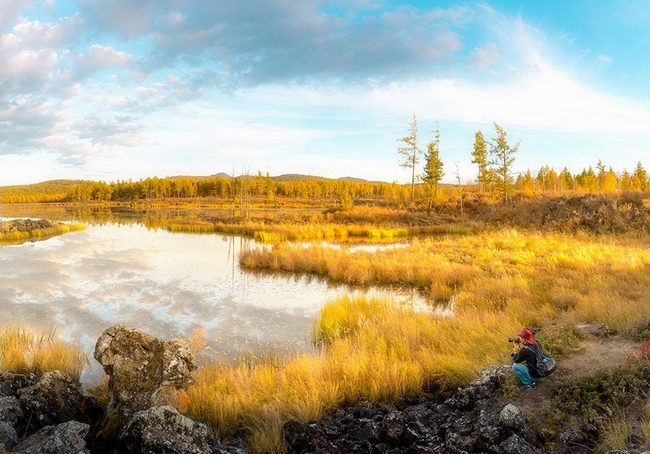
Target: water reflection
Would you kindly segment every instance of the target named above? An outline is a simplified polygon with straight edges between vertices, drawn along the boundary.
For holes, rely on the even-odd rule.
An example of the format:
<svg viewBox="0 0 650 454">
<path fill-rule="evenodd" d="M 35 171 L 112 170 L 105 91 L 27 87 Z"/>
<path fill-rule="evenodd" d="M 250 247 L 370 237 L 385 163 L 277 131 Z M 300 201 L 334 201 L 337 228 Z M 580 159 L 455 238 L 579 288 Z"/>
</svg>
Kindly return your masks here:
<svg viewBox="0 0 650 454">
<path fill-rule="evenodd" d="M 259 246 L 252 240 L 226 235 L 173 234 L 163 230 L 153 230 L 140 223 L 91 223 L 85 230 L 51 238 L 47 241 L 33 242 L 0 248 L 0 310 L 2 324 L 22 324 L 34 329 L 47 329 L 54 326 L 65 340 L 78 342 L 91 353 L 102 330 L 116 323 L 138 328 L 160 338 L 189 337 L 199 328 L 205 331 L 205 348 L 201 358 L 226 359 L 249 350 L 272 349 L 282 351 L 310 350 L 312 320 L 325 302 L 350 291 L 343 287 L 332 287 L 320 281 L 303 277 L 242 272 L 236 263 L 240 250 Z M 96 381 L 99 365 L 93 360 L 81 379 Z M 417 300 L 418 296 L 408 291 L 400 296 L 406 300 Z"/>
</svg>

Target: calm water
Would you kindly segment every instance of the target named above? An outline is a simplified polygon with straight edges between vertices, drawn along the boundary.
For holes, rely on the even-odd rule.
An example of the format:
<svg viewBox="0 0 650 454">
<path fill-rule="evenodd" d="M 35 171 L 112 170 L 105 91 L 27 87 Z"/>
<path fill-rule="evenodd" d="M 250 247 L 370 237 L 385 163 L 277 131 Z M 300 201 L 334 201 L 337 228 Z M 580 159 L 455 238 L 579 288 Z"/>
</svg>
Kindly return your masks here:
<svg viewBox="0 0 650 454">
<path fill-rule="evenodd" d="M 205 347 L 199 359 L 228 359 L 240 353 L 271 349 L 280 353 L 309 350 L 313 320 L 326 302 L 352 290 L 346 287 L 332 287 L 320 281 L 301 277 L 246 273 L 239 269 L 237 257 L 241 249 L 261 247 L 251 240 L 225 235 L 172 234 L 164 230 L 149 230 L 139 223 L 121 224 L 110 222 L 102 224 L 89 224 L 85 230 L 34 242 L 0 248 L 0 324 L 18 324 L 37 329 L 55 328 L 63 339 L 79 343 L 92 354 L 96 340 L 107 327 L 117 323 L 140 329 L 160 338 L 189 337 L 199 328 L 205 331 Z M 102 369 L 93 358 L 82 379 L 87 384 L 97 381 Z M 418 298 L 411 294 L 390 293 L 394 297 L 409 301 Z M 374 289 L 372 293 L 386 293 Z"/>
</svg>

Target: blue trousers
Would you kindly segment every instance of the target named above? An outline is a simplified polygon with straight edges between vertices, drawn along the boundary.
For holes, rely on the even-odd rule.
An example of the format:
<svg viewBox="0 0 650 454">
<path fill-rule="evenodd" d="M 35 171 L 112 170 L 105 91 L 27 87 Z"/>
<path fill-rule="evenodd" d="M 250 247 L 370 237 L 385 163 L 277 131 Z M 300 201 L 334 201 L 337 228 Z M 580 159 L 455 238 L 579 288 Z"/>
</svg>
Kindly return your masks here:
<svg viewBox="0 0 650 454">
<path fill-rule="evenodd" d="M 518 376 L 520 380 L 523 385 L 529 385 L 537 381 L 541 381 L 542 378 L 535 379 L 531 377 L 527 366 L 521 363 L 514 363 L 512 366 L 513 372 Z"/>
</svg>

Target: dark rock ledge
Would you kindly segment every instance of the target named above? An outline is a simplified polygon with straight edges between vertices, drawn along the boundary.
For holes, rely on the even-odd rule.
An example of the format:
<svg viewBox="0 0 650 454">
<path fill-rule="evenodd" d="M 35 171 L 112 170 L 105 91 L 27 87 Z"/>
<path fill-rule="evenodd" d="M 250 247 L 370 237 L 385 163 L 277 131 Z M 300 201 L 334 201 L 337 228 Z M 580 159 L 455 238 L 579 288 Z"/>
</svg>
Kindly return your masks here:
<svg viewBox="0 0 650 454">
<path fill-rule="evenodd" d="M 103 409 L 95 398 L 82 391 L 80 385 L 58 371 L 45 373 L 37 382 L 34 376 L 0 371 L 0 452 L 31 454 L 129 454 L 248 454 L 252 452 L 241 438 L 226 445 L 213 435 L 205 424 L 190 419 L 182 414 L 185 390 L 193 383 L 190 373 L 197 368 L 195 357 L 184 341 L 177 339 L 163 341 L 137 330 L 118 325 L 106 329 L 97 342 L 94 355 L 109 376 L 110 404 Z M 292 421 L 285 424 L 283 432 L 289 454 L 336 454 L 351 453 L 390 454 L 447 453 L 542 454 L 545 434 L 535 434 L 517 406 L 498 404 L 497 393 L 510 371 L 509 366 L 493 366 L 481 372 L 475 380 L 452 395 L 398 408 L 362 402 L 350 408 L 340 409 L 318 421 L 303 423 Z M 551 452 L 578 454 L 592 452 L 589 448 L 560 442 L 555 444 L 565 447 Z M 571 433 L 559 435 L 561 440 L 571 440 Z"/>
</svg>

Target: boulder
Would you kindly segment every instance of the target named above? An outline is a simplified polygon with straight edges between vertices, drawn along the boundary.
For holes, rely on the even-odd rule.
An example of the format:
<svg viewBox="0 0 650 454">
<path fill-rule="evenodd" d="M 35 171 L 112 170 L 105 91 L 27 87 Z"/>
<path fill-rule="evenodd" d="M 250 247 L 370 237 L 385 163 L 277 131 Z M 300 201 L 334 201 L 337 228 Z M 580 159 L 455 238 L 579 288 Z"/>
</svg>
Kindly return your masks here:
<svg viewBox="0 0 650 454">
<path fill-rule="evenodd" d="M 6 371 L 0 371 L 0 397 L 11 396 L 18 396 L 18 390 L 35 384 L 36 379 L 34 374 L 19 374 Z"/>
<path fill-rule="evenodd" d="M 100 419 L 103 409 L 94 397 L 84 394 L 79 383 L 72 380 L 69 376 L 58 371 L 46 372 L 35 385 L 29 386 L 18 391 L 19 398 L 26 422 L 26 432 L 30 433 L 43 427 L 54 425 L 73 420 L 89 425 L 93 424 Z"/>
<path fill-rule="evenodd" d="M 335 447 L 325 434 L 321 425 L 315 422 L 304 424 L 294 421 L 288 421 L 283 428 L 283 435 L 288 447 L 289 454 L 311 453 L 328 454 L 342 454 L 340 448 Z"/>
<path fill-rule="evenodd" d="M 220 442 L 212 436 L 209 429 L 205 424 L 196 422 L 181 414 L 174 408 L 170 406 L 157 406 L 135 413 L 121 433 L 118 442 L 117 452 L 123 454 L 129 453 L 150 454 L 213 454 L 212 446 Z"/>
<path fill-rule="evenodd" d="M 19 442 L 19 439 L 14 427 L 4 421 L 0 421 L 0 453 L 5 452 L 2 450 L 9 450 Z"/>
<path fill-rule="evenodd" d="M 514 432 L 527 442 L 533 445 L 537 444 L 535 435 L 531 428 L 528 426 L 524 415 L 519 408 L 511 404 L 507 404 L 500 412 L 499 419 L 500 424 Z"/>
<path fill-rule="evenodd" d="M 109 389 L 112 397 L 108 411 L 118 410 L 122 426 L 126 424 L 135 413 L 154 407 L 169 405 L 183 411 L 188 401 L 185 391 L 194 381 L 190 373 L 197 368 L 195 355 L 184 340 L 176 339 L 163 341 L 136 329 L 128 329 L 119 323 L 105 330 L 97 341 L 94 356 L 109 376 Z"/>
<path fill-rule="evenodd" d="M 87 434 L 89 429 L 89 425 L 74 421 L 70 421 L 54 426 L 47 426 L 42 428 L 37 432 L 13 448 L 12 453 L 17 454 L 89 454 L 90 452 L 86 446 L 84 438 Z"/>
<path fill-rule="evenodd" d="M 16 428 L 19 422 L 23 416 L 23 412 L 19 401 L 16 397 L 11 396 L 7 397 L 0 397 L 0 422 L 8 423 L 11 427 Z"/>
<path fill-rule="evenodd" d="M 503 454 L 543 454 L 543 451 L 536 447 L 532 445 L 520 437 L 515 434 L 511 436 L 500 445 Z"/>
</svg>

